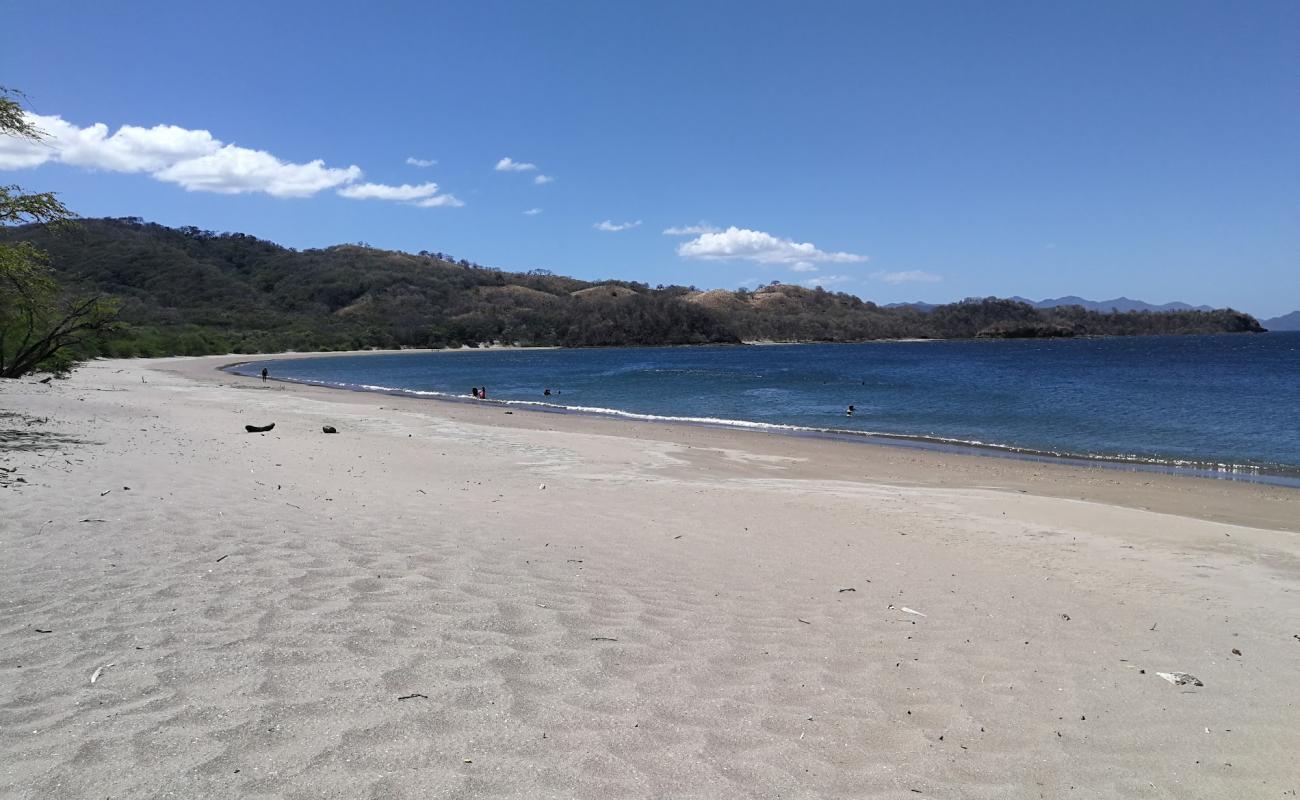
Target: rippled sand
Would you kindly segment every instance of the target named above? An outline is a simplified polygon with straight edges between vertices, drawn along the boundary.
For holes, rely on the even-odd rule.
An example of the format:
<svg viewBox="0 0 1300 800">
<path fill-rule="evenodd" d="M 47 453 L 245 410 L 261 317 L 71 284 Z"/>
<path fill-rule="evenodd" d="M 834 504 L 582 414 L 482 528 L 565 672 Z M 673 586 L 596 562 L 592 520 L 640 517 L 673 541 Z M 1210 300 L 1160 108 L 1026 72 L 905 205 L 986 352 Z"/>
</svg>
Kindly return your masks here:
<svg viewBox="0 0 1300 800">
<path fill-rule="evenodd" d="M 66 381 L 0 383 L 0 430 L 0 489 L 0 798 L 364 798 L 1291 797 L 1300 789 L 1300 558 L 1300 492 L 731 432 L 525 413 L 259 383 L 211 372 L 214 360 L 96 363 Z M 1173 685 L 1156 672 L 1191 672 L 1205 685 Z M 243 425 L 271 423 L 271 434 L 244 434 Z"/>
</svg>

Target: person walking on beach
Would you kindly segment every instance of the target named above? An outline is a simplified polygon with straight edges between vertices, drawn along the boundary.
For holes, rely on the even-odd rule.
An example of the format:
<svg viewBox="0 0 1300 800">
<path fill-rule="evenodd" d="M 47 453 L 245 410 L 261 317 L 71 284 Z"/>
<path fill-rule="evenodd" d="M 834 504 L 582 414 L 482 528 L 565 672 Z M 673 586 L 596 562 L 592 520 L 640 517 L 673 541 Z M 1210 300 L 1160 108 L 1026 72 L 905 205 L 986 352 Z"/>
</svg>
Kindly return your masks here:
<svg viewBox="0 0 1300 800">
<path fill-rule="evenodd" d="M 268 380 L 268 369 L 264 367 L 261 371 L 261 378 L 264 383 Z"/>
</svg>

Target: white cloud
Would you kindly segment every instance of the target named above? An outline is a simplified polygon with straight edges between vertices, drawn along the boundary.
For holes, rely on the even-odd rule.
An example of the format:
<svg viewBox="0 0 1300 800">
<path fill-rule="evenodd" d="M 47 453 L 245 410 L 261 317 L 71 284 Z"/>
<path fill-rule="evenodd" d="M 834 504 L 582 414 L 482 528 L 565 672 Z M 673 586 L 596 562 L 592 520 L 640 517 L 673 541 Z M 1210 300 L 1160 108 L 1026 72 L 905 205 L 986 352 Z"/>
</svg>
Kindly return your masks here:
<svg viewBox="0 0 1300 800">
<path fill-rule="evenodd" d="M 303 164 L 284 162 L 267 152 L 230 145 L 226 145 L 210 155 L 178 161 L 165 168 L 151 173 L 159 180 L 176 183 L 189 191 L 202 191 L 229 194 L 260 192 L 279 197 L 305 197 L 358 179 L 363 175 L 360 167 L 329 168 L 319 159 Z"/>
<path fill-rule="evenodd" d="M 819 271 L 819 268 L 811 264 L 804 262 L 794 264 L 791 268 L 793 272 L 814 272 Z"/>
<path fill-rule="evenodd" d="M 826 275 L 808 279 L 802 282 L 805 286 L 812 287 L 822 287 L 846 283 L 854 281 L 853 276 L 841 275 Z"/>
<path fill-rule="evenodd" d="M 936 283 L 941 281 L 942 277 L 938 275 L 919 270 L 884 272 L 876 272 L 871 274 L 870 278 L 894 285 L 898 285 L 906 283 Z"/>
<path fill-rule="evenodd" d="M 608 232 L 618 232 L 634 228 L 639 226 L 643 223 L 639 220 L 629 222 L 615 223 L 608 219 L 592 225 L 595 229 Z"/>
<path fill-rule="evenodd" d="M 541 214 L 544 210 L 540 208 L 532 208 L 521 212 L 525 215 L 530 216 L 535 216 Z"/>
<path fill-rule="evenodd" d="M 548 175 L 540 174 L 534 177 L 534 184 L 541 185 L 548 184 L 554 182 L 555 178 Z"/>
<path fill-rule="evenodd" d="M 864 262 L 868 260 L 866 256 L 844 252 L 828 252 L 820 250 L 810 243 L 800 243 L 776 237 L 764 232 L 737 228 L 733 226 L 724 231 L 705 233 L 678 246 L 677 251 L 680 257 L 707 260 L 735 260 L 740 259 L 769 264 L 810 264 L 815 262 L 846 263 Z"/>
<path fill-rule="evenodd" d="M 425 198 L 415 202 L 414 205 L 425 208 L 436 207 L 462 207 L 466 204 L 452 194 L 442 194 Z"/>
<path fill-rule="evenodd" d="M 511 172 L 524 172 L 537 170 L 537 165 L 525 162 L 516 162 L 508 157 L 502 157 L 496 164 L 494 168 L 496 171 Z"/>
<path fill-rule="evenodd" d="M 48 161 L 55 161 L 71 165 L 121 172 L 154 172 L 178 161 L 212 154 L 222 147 L 222 143 L 205 130 L 191 130 L 169 125 L 160 125 L 150 128 L 124 125 L 110 136 L 106 124 L 97 123 L 82 129 L 56 116 L 38 115 L 27 113 L 26 119 L 46 134 L 44 141 L 38 142 L 7 137 L 0 139 L 0 168 L 20 168 L 37 166 Z"/>
<path fill-rule="evenodd" d="M 424 168 L 430 167 L 435 165 L 439 162 L 436 160 L 419 158 L 412 156 L 408 156 L 405 160 L 405 164 L 417 167 Z"/>
<path fill-rule="evenodd" d="M 158 125 L 151 128 L 124 125 L 110 135 L 108 126 L 100 122 L 81 128 L 58 117 L 28 114 L 26 118 L 45 133 L 44 141 L 35 142 L 0 136 L 0 169 L 32 168 L 48 162 L 126 173 L 144 172 L 161 181 L 178 184 L 187 190 L 225 194 L 262 193 L 278 197 L 308 197 L 336 187 L 340 196 L 356 199 L 376 199 L 408 203 L 423 207 L 459 207 L 465 204 L 451 194 L 438 194 L 437 183 L 395 186 L 358 182 L 363 174 L 359 166 L 329 167 L 320 159 L 302 163 L 286 162 L 265 151 L 224 143 L 205 130 L 191 130 L 172 125 Z M 409 157 L 407 163 L 424 167 L 437 162 Z"/>
<path fill-rule="evenodd" d="M 50 161 L 88 168 L 130 173 L 145 172 L 162 181 L 175 183 L 188 190 L 231 194 L 257 191 L 279 197 L 304 197 L 361 179 L 360 167 L 332 168 L 319 159 L 304 163 L 285 162 L 267 152 L 223 143 L 205 130 L 190 130 L 169 124 L 147 128 L 125 125 L 110 135 L 107 125 L 98 122 L 83 129 L 57 116 L 27 115 L 28 120 L 48 134 L 42 143 L 0 138 L 0 169 L 34 167 Z"/>
<path fill-rule="evenodd" d="M 353 199 L 377 199 L 397 201 L 409 201 L 432 196 L 438 194 L 438 184 L 431 182 L 417 185 L 405 184 L 396 186 L 374 183 L 354 184 L 338 190 L 338 195 Z"/>
<path fill-rule="evenodd" d="M 349 185 L 337 191 L 340 196 L 352 199 L 376 199 L 389 201 L 402 202 L 423 207 L 459 207 L 465 204 L 451 194 L 438 194 L 438 183 L 429 182 L 416 185 L 404 184 L 399 186 L 371 183 Z"/>
<path fill-rule="evenodd" d="M 663 231 L 663 235 L 676 236 L 682 236 L 686 235 L 693 236 L 709 233 L 718 233 L 720 229 L 706 222 L 702 221 L 694 225 L 680 226 L 669 227 Z"/>
</svg>

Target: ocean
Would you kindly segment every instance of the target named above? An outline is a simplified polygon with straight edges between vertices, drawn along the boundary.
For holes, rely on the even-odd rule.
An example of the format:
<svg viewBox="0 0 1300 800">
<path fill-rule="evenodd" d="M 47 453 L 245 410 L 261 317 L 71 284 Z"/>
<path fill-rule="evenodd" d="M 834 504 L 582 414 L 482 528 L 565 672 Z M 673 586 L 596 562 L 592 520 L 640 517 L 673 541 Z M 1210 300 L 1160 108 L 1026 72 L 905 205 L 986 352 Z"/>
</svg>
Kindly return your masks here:
<svg viewBox="0 0 1300 800">
<path fill-rule="evenodd" d="M 785 345 L 586 349 L 469 350 L 324 357 L 242 363 L 231 370 L 255 376 L 265 365 L 276 379 L 345 388 L 470 401 L 471 387 L 487 387 L 488 402 L 530 405 L 543 410 L 740 427 L 1018 457 L 1081 459 L 1123 468 L 1189 472 L 1300 487 L 1300 332 L 1289 333 L 1039 340 L 984 340 Z"/>
</svg>

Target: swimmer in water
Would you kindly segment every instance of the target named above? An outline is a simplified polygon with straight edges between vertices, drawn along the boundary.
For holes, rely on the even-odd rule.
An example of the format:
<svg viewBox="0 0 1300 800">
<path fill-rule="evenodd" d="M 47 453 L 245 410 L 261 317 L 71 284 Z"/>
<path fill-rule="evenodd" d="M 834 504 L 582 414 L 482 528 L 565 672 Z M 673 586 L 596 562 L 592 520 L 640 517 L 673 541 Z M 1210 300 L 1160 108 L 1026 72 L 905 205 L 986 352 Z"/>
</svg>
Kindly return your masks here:
<svg viewBox="0 0 1300 800">
<path fill-rule="evenodd" d="M 846 415 L 848 417 L 852 417 L 855 412 L 855 406 L 851 404 L 847 406 Z"/>
</svg>

